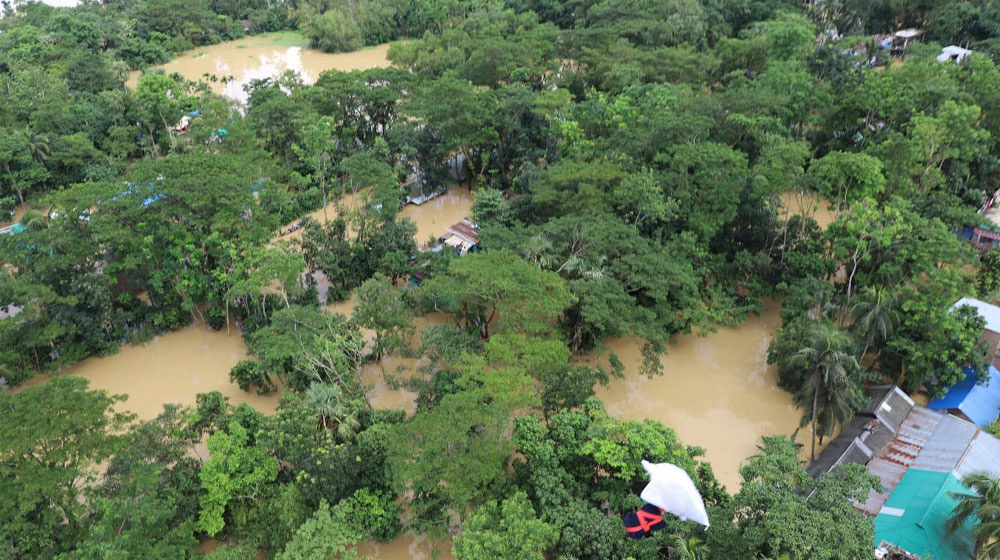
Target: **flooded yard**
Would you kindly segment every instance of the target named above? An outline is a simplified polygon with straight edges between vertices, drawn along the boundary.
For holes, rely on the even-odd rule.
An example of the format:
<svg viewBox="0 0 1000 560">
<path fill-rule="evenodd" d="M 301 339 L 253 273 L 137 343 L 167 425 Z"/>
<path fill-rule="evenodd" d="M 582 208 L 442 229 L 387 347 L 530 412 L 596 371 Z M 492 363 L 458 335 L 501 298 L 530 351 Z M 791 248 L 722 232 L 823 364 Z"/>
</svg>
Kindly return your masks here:
<svg viewBox="0 0 1000 560">
<path fill-rule="evenodd" d="M 167 74 L 179 73 L 190 81 L 206 80 L 214 92 L 242 103 L 246 103 L 248 95 L 242 88 L 252 81 L 276 77 L 289 70 L 297 72 L 306 84 L 314 83 L 322 72 L 333 69 L 347 72 L 389 66 L 386 56 L 390 44 L 384 44 L 347 53 L 326 53 L 309 47 L 307 38 L 296 32 L 275 32 L 251 36 L 241 39 L 198 48 L 183 54 L 160 66 Z M 142 72 L 132 72 L 126 83 L 127 87 L 135 89 Z"/>
<path fill-rule="evenodd" d="M 104 357 L 91 357 L 60 374 L 81 376 L 89 380 L 91 389 L 103 389 L 112 394 L 125 394 L 129 397 L 120 407 L 135 413 L 142 420 L 155 418 L 162 410 L 163 404 L 174 403 L 195 407 L 197 394 L 218 391 L 229 398 L 230 405 L 245 403 L 264 413 L 272 413 L 278 405 L 278 395 L 261 396 L 254 392 L 245 392 L 229 381 L 229 372 L 233 365 L 247 356 L 247 350 L 240 333 L 234 329 L 228 336 L 225 330 L 215 331 L 203 326 L 188 326 L 157 337 L 145 345 L 126 345 L 115 355 Z M 46 377 L 37 377 L 25 385 L 30 385 L 45 381 Z"/>
<path fill-rule="evenodd" d="M 668 354 L 663 359 L 663 374 L 651 378 L 638 374 L 643 341 L 632 337 L 605 341 L 610 351 L 615 353 L 625 366 L 625 377 L 596 390 L 611 416 L 636 420 L 655 419 L 674 429 L 685 444 L 703 447 L 718 479 L 732 492 L 739 488 L 739 466 L 750 456 L 757 452 L 756 446 L 762 435 L 792 434 L 798 425 L 801 412 L 794 407 L 791 394 L 777 387 L 777 369 L 766 363 L 767 345 L 780 324 L 780 301 L 770 301 L 759 317 L 750 317 L 738 328 L 723 328 L 705 337 L 691 335 L 680 338 L 668 345 Z M 804 428 L 797 439 L 801 443 L 808 442 L 808 428 Z"/>
</svg>

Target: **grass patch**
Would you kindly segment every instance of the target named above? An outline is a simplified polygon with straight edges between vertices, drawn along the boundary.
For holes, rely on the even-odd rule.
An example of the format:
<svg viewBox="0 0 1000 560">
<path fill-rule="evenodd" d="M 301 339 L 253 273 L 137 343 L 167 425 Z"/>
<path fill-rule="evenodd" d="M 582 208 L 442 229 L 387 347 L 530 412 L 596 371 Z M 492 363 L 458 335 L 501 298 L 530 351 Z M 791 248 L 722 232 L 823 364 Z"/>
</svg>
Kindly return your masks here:
<svg viewBox="0 0 1000 560">
<path fill-rule="evenodd" d="M 237 46 L 237 48 L 245 48 L 275 46 L 298 47 L 308 47 L 309 43 L 308 39 L 298 31 L 278 31 L 252 36 L 247 44 Z"/>
</svg>

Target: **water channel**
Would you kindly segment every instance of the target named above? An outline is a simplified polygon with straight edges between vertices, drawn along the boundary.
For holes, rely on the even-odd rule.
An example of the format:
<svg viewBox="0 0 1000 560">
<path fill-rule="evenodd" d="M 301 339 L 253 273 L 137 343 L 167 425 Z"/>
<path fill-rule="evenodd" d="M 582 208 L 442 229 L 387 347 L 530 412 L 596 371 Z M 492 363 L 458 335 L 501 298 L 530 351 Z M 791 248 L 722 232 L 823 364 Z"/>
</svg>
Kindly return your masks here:
<svg viewBox="0 0 1000 560">
<path fill-rule="evenodd" d="M 167 74 L 179 73 L 190 81 L 206 80 L 214 92 L 242 103 L 246 102 L 248 95 L 242 87 L 254 80 L 277 77 L 289 70 L 297 72 L 306 84 L 314 83 L 322 72 L 333 69 L 347 72 L 388 66 L 387 54 L 389 43 L 346 53 L 326 53 L 308 47 L 308 40 L 298 32 L 275 32 L 251 36 L 241 39 L 198 48 L 183 54 L 160 66 Z M 142 73 L 137 71 L 130 74 L 125 84 L 134 90 Z M 206 77 L 215 77 L 216 81 L 209 81 Z"/>
</svg>

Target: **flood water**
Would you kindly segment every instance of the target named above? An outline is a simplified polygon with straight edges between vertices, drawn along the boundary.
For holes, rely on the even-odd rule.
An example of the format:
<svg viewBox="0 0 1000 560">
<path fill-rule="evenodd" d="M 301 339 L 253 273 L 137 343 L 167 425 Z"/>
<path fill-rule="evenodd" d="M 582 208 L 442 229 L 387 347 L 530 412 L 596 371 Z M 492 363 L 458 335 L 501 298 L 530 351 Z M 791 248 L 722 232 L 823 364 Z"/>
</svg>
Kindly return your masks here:
<svg viewBox="0 0 1000 560">
<path fill-rule="evenodd" d="M 789 394 L 778 388 L 776 369 L 766 364 L 766 347 L 780 323 L 778 301 L 769 301 L 760 317 L 751 317 L 737 328 L 722 328 L 706 337 L 686 336 L 672 342 L 664 362 L 664 374 L 650 379 L 638 374 L 642 341 L 631 338 L 608 340 L 606 344 L 625 364 L 625 377 L 596 390 L 612 416 L 638 420 L 653 418 L 674 429 L 686 444 L 704 447 L 718 479 L 733 492 L 739 487 L 738 468 L 755 450 L 761 435 L 794 433 L 800 417 Z M 228 380 L 229 369 L 246 355 L 246 349 L 239 332 L 213 331 L 201 326 L 190 326 L 156 338 L 145 346 L 127 345 L 116 356 L 91 358 L 68 370 L 91 380 L 92 387 L 130 395 L 124 406 L 145 419 L 156 417 L 165 402 L 195 405 L 195 394 L 219 389 L 233 404 L 246 403 L 268 414 L 278 403 L 278 395 L 264 396 L 243 392 Z M 419 207 L 408 204 L 399 214 L 417 223 L 417 241 L 421 243 L 470 214 L 472 195 L 467 187 L 452 187 L 446 194 Z M 385 375 L 403 377 L 413 374 L 421 364 L 413 359 L 389 358 L 383 368 L 373 362 L 363 366 L 362 382 L 372 387 L 369 395 L 373 407 L 401 409 L 413 414 L 416 394 L 405 389 L 390 387 Z M 451 558 L 449 542 L 432 543 L 407 533 L 391 543 L 369 543 L 359 546 L 360 553 L 385 560 Z M 792 212 L 811 214 L 824 228 L 835 217 L 823 201 L 811 195 L 786 194 L 781 199 Z M 351 299 L 326 306 L 328 310 L 349 316 L 356 303 Z M 434 314 L 416 319 L 417 331 L 431 324 L 441 324 L 447 318 Z M 339 205 L 360 209 L 363 193 L 341 197 Z M 808 445 L 808 429 L 801 430 L 798 442 Z M 332 219 L 337 211 L 334 203 L 327 207 L 327 216 Z M 320 221 L 324 220 L 321 209 L 310 215 Z M 291 239 L 300 232 L 278 238 Z"/>
<path fill-rule="evenodd" d="M 266 414 L 274 411 L 278 403 L 278 395 L 261 396 L 253 392 L 245 392 L 229 381 L 229 372 L 233 365 L 247 356 L 246 347 L 239 332 L 234 329 L 228 336 L 225 330 L 215 331 L 203 326 L 188 326 L 155 338 L 146 345 L 125 345 L 117 354 L 106 357 L 91 357 L 68 369 L 64 374 L 77 375 L 90 380 L 90 389 L 106 389 L 110 394 L 125 394 L 129 397 L 120 407 L 137 414 L 138 418 L 145 420 L 155 418 L 167 402 L 195 407 L 197 394 L 218 391 L 229 398 L 230 405 L 245 403 Z M 44 382 L 46 378 L 42 376 L 30 380 L 25 386 Z"/>
<path fill-rule="evenodd" d="M 779 212 L 780 219 L 786 219 L 792 215 L 796 214 L 813 218 L 824 231 L 836 218 L 836 211 L 831 209 L 828 201 L 815 193 L 807 192 L 787 191 L 780 196 L 783 207 L 783 212 Z"/>
<path fill-rule="evenodd" d="M 205 76 L 215 76 L 219 81 L 209 82 L 214 92 L 242 103 L 247 101 L 248 95 L 242 87 L 252 81 L 279 76 L 289 69 L 297 72 L 306 84 L 314 83 L 322 72 L 333 69 L 347 72 L 389 66 L 386 56 L 390 44 L 384 44 L 347 53 L 326 53 L 308 47 L 308 40 L 298 32 L 276 32 L 257 35 L 192 50 L 160 66 L 168 74 L 179 73 L 190 81 L 206 80 Z M 129 88 L 135 89 L 142 72 L 133 72 L 125 83 Z"/>
<path fill-rule="evenodd" d="M 416 224 L 417 232 L 415 238 L 419 246 L 425 247 L 429 239 L 440 237 L 446 233 L 446 228 L 466 218 L 471 218 L 471 208 L 474 197 L 469 187 L 450 185 L 446 193 L 419 206 L 411 204 L 406 205 L 399 214 L 399 218 L 408 218 Z"/>
<path fill-rule="evenodd" d="M 418 359 L 392 356 L 384 359 L 382 364 L 369 362 L 362 366 L 360 379 L 363 386 L 368 387 L 367 396 L 372 407 L 378 409 L 391 409 L 404 410 L 409 416 L 416 412 L 416 393 L 396 383 L 391 384 L 390 380 L 403 381 L 417 374 L 425 363 Z M 410 343 L 411 348 L 418 348 L 420 332 L 428 326 L 445 324 L 448 320 L 446 316 L 440 313 L 430 313 L 414 319 L 414 336 Z M 358 302 L 349 296 L 346 300 L 327 305 L 326 309 L 333 313 L 338 313 L 350 318 Z M 374 332 L 365 330 L 363 334 L 369 343 L 374 339 Z"/>
<path fill-rule="evenodd" d="M 382 560 L 453 560 L 455 556 L 451 555 L 451 544 L 450 539 L 430 539 L 423 535 L 415 536 L 411 533 L 405 533 L 392 542 L 386 543 L 373 542 L 363 543 L 358 546 L 359 555 L 363 557 L 370 557 Z"/>
<path fill-rule="evenodd" d="M 626 338 L 605 341 L 608 348 L 620 358 L 626 369 L 624 379 L 614 379 L 607 387 L 597 387 L 596 391 L 611 416 L 642 421 L 647 418 L 659 420 L 673 429 L 685 444 L 703 447 L 718 479 L 733 493 L 739 488 L 739 466 L 750 456 L 757 452 L 756 446 L 762 435 L 782 434 L 791 435 L 797 427 L 801 413 L 792 404 L 792 395 L 778 388 L 776 368 L 766 363 L 767 346 L 774 332 L 780 325 L 780 301 L 769 301 L 759 317 L 752 316 L 737 328 L 723 328 L 705 337 L 685 336 L 669 344 L 668 353 L 662 360 L 664 374 L 650 378 L 639 374 L 642 340 Z M 808 427 L 799 434 L 798 443 L 808 444 Z"/>
<path fill-rule="evenodd" d="M 429 239 L 440 237 L 446 234 L 446 228 L 471 216 L 471 208 L 474 198 L 470 188 L 451 184 L 445 193 L 421 205 L 407 204 L 397 214 L 398 219 L 407 218 L 416 225 L 417 231 L 414 237 L 420 247 L 426 246 Z M 325 213 L 323 208 L 309 213 L 309 217 L 322 224 L 325 220 L 333 220 L 338 214 L 340 209 L 358 211 L 362 210 L 367 189 L 362 189 L 354 193 L 346 193 L 338 199 L 326 204 Z M 302 230 L 296 230 L 286 235 L 280 236 L 274 239 L 292 240 L 301 238 Z M 301 220 L 296 220 L 282 229 L 284 230 Z"/>
</svg>

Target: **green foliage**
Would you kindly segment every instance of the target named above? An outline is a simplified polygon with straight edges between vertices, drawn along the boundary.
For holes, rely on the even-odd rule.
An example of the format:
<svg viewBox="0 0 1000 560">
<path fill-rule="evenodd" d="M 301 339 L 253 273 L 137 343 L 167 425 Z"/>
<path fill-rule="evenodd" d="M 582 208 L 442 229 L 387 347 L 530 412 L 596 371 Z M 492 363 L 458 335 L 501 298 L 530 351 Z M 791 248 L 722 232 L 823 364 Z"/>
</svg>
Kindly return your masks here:
<svg viewBox="0 0 1000 560">
<path fill-rule="evenodd" d="M 231 381 L 236 383 L 244 391 L 249 391 L 254 386 L 258 387 L 258 392 L 262 394 L 267 394 L 275 390 L 276 386 L 267 373 L 263 365 L 259 362 L 251 360 L 240 360 L 231 370 L 229 375 Z"/>
<path fill-rule="evenodd" d="M 981 256 L 980 261 L 980 265 L 975 282 L 978 294 L 982 297 L 993 299 L 1000 295 L 1000 253 L 993 251 L 988 251 Z"/>
<path fill-rule="evenodd" d="M 377 273 L 373 278 L 366 280 L 356 289 L 354 296 L 358 302 L 352 313 L 354 321 L 360 326 L 374 332 L 374 346 L 372 350 L 373 356 L 380 361 L 386 356 L 405 349 L 412 335 L 412 323 L 413 313 L 401 290 L 397 289 L 389 279 Z"/>
<path fill-rule="evenodd" d="M 484 339 L 490 336 L 492 328 L 511 329 L 534 334 L 543 332 L 551 327 L 553 322 L 573 300 L 565 282 L 556 275 L 531 265 L 510 252 L 502 251 L 492 251 L 471 255 L 451 262 L 447 272 L 426 282 L 420 289 L 421 295 L 439 309 L 454 314 L 463 325 L 477 330 Z"/>
<path fill-rule="evenodd" d="M 961 483 L 973 492 L 971 493 L 952 493 L 951 497 L 957 499 L 957 503 L 946 526 L 950 532 L 954 532 L 970 521 L 976 522 L 972 531 L 975 542 L 975 558 L 994 559 L 1000 554 L 1000 547 L 997 543 L 997 537 L 1000 532 L 997 513 L 1000 506 L 1000 480 L 988 473 L 982 472 L 964 475 Z"/>
<path fill-rule="evenodd" d="M 495 502 L 490 502 L 481 507 L 463 524 L 463 534 L 455 539 L 453 550 L 457 560 L 484 560 L 496 558 L 508 558 L 518 560 L 541 560 L 545 558 L 544 552 L 556 541 L 557 533 L 554 529 L 538 519 L 524 492 L 518 492 L 499 505 Z"/>
<path fill-rule="evenodd" d="M 963 366 L 984 367 L 981 318 L 951 304 L 974 291 L 993 300 L 999 282 L 992 252 L 977 260 L 954 232 L 985 219 L 976 212 L 997 186 L 1000 109 L 997 10 L 988 3 L 830 1 L 807 8 L 789 0 L 706 2 L 695 0 L 327 1 L 203 0 L 113 1 L 67 9 L 25 3 L 0 23 L 0 220 L 27 201 L 23 233 L 0 236 L 0 308 L 21 310 L 0 322 L 0 374 L 9 385 L 193 322 L 244 330 L 251 356 L 230 373 L 241 388 L 269 392 L 282 382 L 288 395 L 271 418 L 215 393 L 199 395 L 193 412 L 171 408 L 156 421 L 127 428 L 114 399 L 58 379 L 0 399 L 7 411 L 0 462 L 0 555 L 26 558 L 187 557 L 197 529 L 247 544 L 213 554 L 249 558 L 258 548 L 290 558 L 355 557 L 354 541 L 398 535 L 401 507 L 414 514 L 413 527 L 463 532 L 455 542 L 459 557 L 601 558 L 833 558 L 871 555 L 871 526 L 849 507 L 870 483 L 854 469 L 808 482 L 789 443 L 767 440 L 732 503 L 704 461 L 662 424 L 613 420 L 591 399 L 594 386 L 618 372 L 574 364 L 573 355 L 623 335 L 644 339 L 642 373 L 656 373 L 668 339 L 737 324 L 768 297 L 782 297 L 781 324 L 768 353 L 819 438 L 828 436 L 860 406 L 860 384 L 884 379 L 937 395 L 964 377 Z M 311 86 L 291 73 L 254 81 L 241 111 L 203 86 L 151 69 L 132 90 L 122 85 L 130 70 L 161 63 L 177 52 L 244 35 L 242 19 L 252 32 L 298 27 L 313 44 L 331 52 L 391 41 L 392 68 L 322 73 Z M 418 251 L 415 224 L 399 219 L 402 179 L 416 173 L 427 189 L 470 181 L 483 252 L 459 259 Z M 665 531 L 640 541 L 622 538 L 619 515 L 637 506 L 641 458 L 675 461 L 690 473 L 712 509 L 710 531 L 672 520 Z M 370 409 L 359 377 L 363 362 L 413 352 L 421 359 L 406 384 L 419 394 L 413 417 Z M 938 64 L 936 46 L 912 46 L 904 63 L 889 64 L 869 36 L 908 26 L 924 28 L 931 42 L 968 45 L 978 53 L 957 64 Z M 353 292 L 359 304 L 350 320 L 315 307 L 314 272 L 326 274 L 331 301 Z M 790 191 L 837 212 L 828 228 L 781 211 Z M 413 308 L 443 311 L 453 323 L 427 328 L 414 349 Z M 203 467 L 185 455 L 207 433 L 212 456 Z M 302 218 L 301 240 L 273 243 L 274 233 Z M 358 210 L 326 208 L 345 191 L 364 201 Z M 413 293 L 394 287 L 417 272 L 426 280 Z M 185 134 L 172 129 L 181 117 L 197 110 Z M 323 224 L 300 217 L 323 206 Z"/>
<path fill-rule="evenodd" d="M 882 164 L 878 159 L 869 155 L 844 152 L 832 152 L 814 161 L 810 166 L 807 176 L 818 193 L 828 200 L 836 202 L 839 208 L 860 200 L 874 198 L 885 190 L 885 179 L 881 172 Z"/>
<path fill-rule="evenodd" d="M 875 544 L 873 540 L 873 521 L 853 508 L 851 500 L 864 500 L 870 489 L 880 490 L 879 480 L 860 465 L 847 465 L 832 473 L 826 474 L 814 482 L 799 464 L 795 444 L 784 436 L 764 437 L 760 448 L 762 453 L 752 457 L 740 470 L 742 481 L 740 490 L 733 498 L 731 505 L 719 512 L 708 532 L 708 543 L 713 553 L 728 557 L 746 557 L 757 554 L 772 558 L 785 555 L 792 560 L 810 558 L 829 559 L 866 557 Z"/>
<path fill-rule="evenodd" d="M 359 558 L 353 546 L 363 538 L 358 528 L 347 516 L 344 508 L 336 507 L 332 508 L 324 501 L 313 515 L 303 523 L 283 551 L 276 556 L 276 560 L 295 560 L 330 559 L 353 560 Z"/>
<path fill-rule="evenodd" d="M 272 458 L 267 456 L 258 448 L 248 444 L 248 435 L 246 429 L 237 422 L 231 422 L 228 427 L 228 431 L 220 431 L 213 434 L 206 441 L 211 456 L 205 463 L 199 476 L 204 493 L 200 499 L 200 509 L 197 527 L 211 536 L 219 533 L 225 525 L 224 515 L 231 500 L 253 500 L 267 483 L 274 481 L 277 474 L 277 462 Z"/>
<path fill-rule="evenodd" d="M 330 507 L 326 501 L 321 502 L 317 511 L 303 523 L 283 551 L 276 556 L 276 560 L 351 559 L 359 558 L 353 546 L 368 534 L 373 534 L 381 539 L 390 540 L 400 533 L 399 517 L 401 510 L 395 504 L 365 490 L 360 490 L 352 496 Z"/>
<path fill-rule="evenodd" d="M 262 361 L 266 369 L 286 376 L 285 385 L 294 390 L 303 391 L 313 382 L 338 384 L 349 396 L 358 396 L 360 391 L 357 375 L 364 357 L 364 342 L 359 331 L 345 322 L 341 317 L 315 307 L 292 305 L 273 313 L 270 325 L 253 332 L 247 339 L 249 350 Z"/>
<path fill-rule="evenodd" d="M 0 529 L 7 551 L 15 556 L 36 558 L 49 557 L 72 550 L 77 540 L 88 533 L 87 508 L 83 499 L 86 486 L 97 481 L 96 466 L 114 456 L 125 442 L 122 433 L 132 416 L 114 411 L 113 406 L 125 397 L 110 396 L 104 391 L 89 391 L 87 380 L 77 377 L 55 377 L 49 381 L 15 394 L 0 392 L 0 409 L 5 410 L 0 429 Z M 150 505 L 155 517 L 158 505 Z"/>
<path fill-rule="evenodd" d="M 401 494 L 412 492 L 411 508 L 418 518 L 410 522 L 429 527 L 452 515 L 463 518 L 469 507 L 483 502 L 489 490 L 505 477 L 505 467 L 512 448 L 507 435 L 514 413 L 534 403 L 529 376 L 521 368 L 491 368 L 480 358 L 466 355 L 458 366 L 460 375 L 455 381 L 458 391 L 444 395 L 432 409 L 419 411 L 412 420 L 393 431 L 389 448 L 389 462 L 397 465 L 394 473 L 396 490 Z"/>
</svg>

